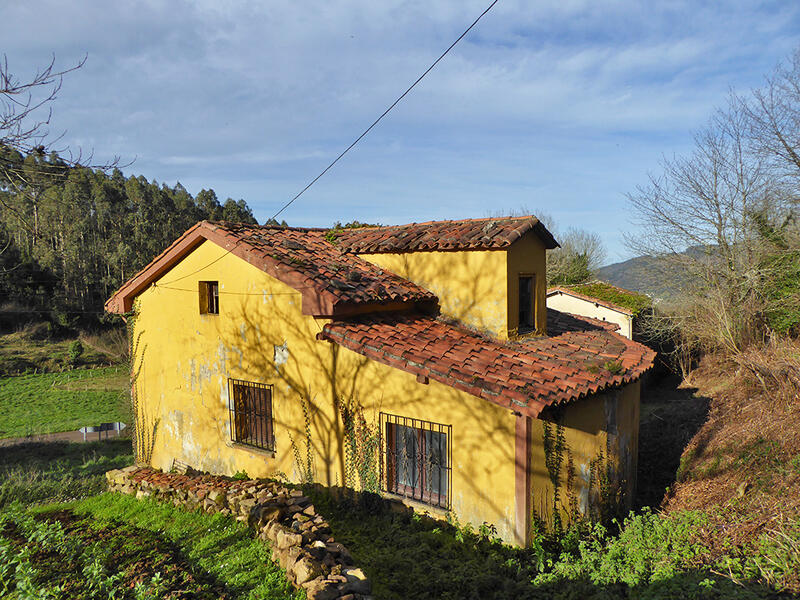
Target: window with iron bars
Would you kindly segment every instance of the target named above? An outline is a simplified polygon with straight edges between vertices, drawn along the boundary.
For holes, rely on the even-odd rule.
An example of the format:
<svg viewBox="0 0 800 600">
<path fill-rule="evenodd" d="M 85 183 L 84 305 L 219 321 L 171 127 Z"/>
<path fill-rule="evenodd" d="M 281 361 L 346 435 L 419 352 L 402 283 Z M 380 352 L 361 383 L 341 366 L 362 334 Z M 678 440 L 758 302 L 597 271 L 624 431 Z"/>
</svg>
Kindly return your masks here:
<svg viewBox="0 0 800 600">
<path fill-rule="evenodd" d="M 380 413 L 381 429 L 383 438 L 381 446 L 381 480 L 384 491 L 399 495 L 438 507 L 450 508 L 451 490 L 451 426 L 384 413 Z"/>
<path fill-rule="evenodd" d="M 231 433 L 232 441 L 251 446 L 268 450 L 274 450 L 274 440 L 272 410 L 272 385 L 229 379 L 229 406 Z"/>
</svg>

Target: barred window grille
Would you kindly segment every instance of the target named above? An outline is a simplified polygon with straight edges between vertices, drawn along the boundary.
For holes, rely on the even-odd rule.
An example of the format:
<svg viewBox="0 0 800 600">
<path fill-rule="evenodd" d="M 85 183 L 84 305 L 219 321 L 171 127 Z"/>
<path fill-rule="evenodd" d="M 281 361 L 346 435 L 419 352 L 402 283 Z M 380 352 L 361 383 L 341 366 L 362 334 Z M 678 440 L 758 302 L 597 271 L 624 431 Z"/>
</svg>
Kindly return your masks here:
<svg viewBox="0 0 800 600">
<path fill-rule="evenodd" d="M 384 413 L 380 413 L 381 429 L 383 439 L 381 445 L 381 480 L 384 491 L 396 494 L 438 507 L 449 508 L 451 495 L 451 426 Z"/>
<path fill-rule="evenodd" d="M 274 442 L 272 412 L 272 385 L 229 379 L 229 406 L 232 441 L 268 450 L 274 450 Z"/>
</svg>

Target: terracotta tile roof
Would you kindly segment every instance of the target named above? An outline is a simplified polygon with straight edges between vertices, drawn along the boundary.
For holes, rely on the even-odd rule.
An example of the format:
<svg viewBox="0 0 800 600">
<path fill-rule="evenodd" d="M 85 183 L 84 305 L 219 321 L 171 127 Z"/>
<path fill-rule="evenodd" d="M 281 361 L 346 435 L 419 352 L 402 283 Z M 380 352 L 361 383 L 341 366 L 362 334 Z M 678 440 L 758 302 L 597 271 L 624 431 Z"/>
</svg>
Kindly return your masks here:
<svg viewBox="0 0 800 600">
<path fill-rule="evenodd" d="M 384 314 L 363 316 L 350 320 L 335 321 L 326 325 L 319 336 L 377 361 L 444 384 L 536 418 L 546 406 L 572 401 L 591 394 L 636 380 L 652 365 L 655 353 L 648 348 L 605 330 L 572 332 L 552 337 L 538 338 L 516 343 L 504 343 L 483 337 L 477 333 L 432 317 L 418 314 Z M 619 372 L 611 372 L 603 366 L 618 362 L 622 366 Z"/>
<path fill-rule="evenodd" d="M 204 241 L 209 240 L 299 291 L 303 297 L 302 309 L 304 314 L 319 316 L 338 316 L 364 311 L 366 306 L 380 309 L 380 305 L 390 305 L 394 308 L 412 308 L 418 303 L 435 305 L 437 298 L 433 293 L 415 284 L 352 254 L 343 252 L 325 238 L 326 230 L 258 226 L 254 225 L 204 222 L 194 226 L 112 296 L 105 308 L 111 312 L 128 312 L 131 299 L 178 262 L 190 251 Z"/>
<path fill-rule="evenodd" d="M 546 326 L 548 335 L 553 336 L 569 332 L 580 331 L 596 331 L 601 330 L 612 331 L 616 331 L 621 328 L 618 324 L 589 317 L 559 311 L 551 308 L 547 308 L 547 319 Z"/>
<path fill-rule="evenodd" d="M 431 292 L 413 283 L 352 254 L 345 253 L 326 239 L 324 230 L 255 226 L 235 224 L 216 223 L 211 225 L 263 257 L 269 257 L 279 262 L 285 268 L 299 276 L 301 285 L 329 292 L 340 302 L 353 303 L 377 303 L 419 301 L 436 301 L 436 296 Z"/>
<path fill-rule="evenodd" d="M 533 231 L 543 241 L 546 248 L 556 248 L 558 244 L 551 234 L 535 216 L 439 221 L 392 226 L 385 226 L 348 229 L 337 232 L 337 245 L 345 251 L 357 253 L 382 253 L 412 251 L 462 250 L 475 249 L 498 249 L 508 247 L 529 231 Z"/>
</svg>

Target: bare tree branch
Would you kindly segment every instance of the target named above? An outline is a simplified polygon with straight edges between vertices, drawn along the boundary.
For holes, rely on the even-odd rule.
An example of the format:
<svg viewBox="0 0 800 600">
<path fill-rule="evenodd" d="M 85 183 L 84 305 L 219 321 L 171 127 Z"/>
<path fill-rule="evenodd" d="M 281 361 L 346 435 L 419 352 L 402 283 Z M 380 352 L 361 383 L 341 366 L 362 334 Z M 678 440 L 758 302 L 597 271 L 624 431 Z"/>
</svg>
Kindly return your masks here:
<svg viewBox="0 0 800 600">
<path fill-rule="evenodd" d="M 61 160 L 69 166 L 108 169 L 120 166 L 120 158 L 116 156 L 109 161 L 101 164 L 94 164 L 92 151 L 87 154 L 81 149 L 74 150 L 68 147 L 55 147 L 65 134 L 52 135 L 49 127 L 53 115 L 52 105 L 61 89 L 64 76 L 85 66 L 88 56 L 84 57 L 71 67 L 59 71 L 55 66 L 55 54 L 45 67 L 24 81 L 14 74 L 9 65 L 7 56 L 3 55 L 0 65 L 0 149 L 12 149 L 24 155 L 33 154 L 43 156 L 54 152 L 60 155 Z M 0 156 L 0 174 L 11 180 L 9 172 L 15 170 L 17 178 L 22 173 L 13 162 Z"/>
</svg>

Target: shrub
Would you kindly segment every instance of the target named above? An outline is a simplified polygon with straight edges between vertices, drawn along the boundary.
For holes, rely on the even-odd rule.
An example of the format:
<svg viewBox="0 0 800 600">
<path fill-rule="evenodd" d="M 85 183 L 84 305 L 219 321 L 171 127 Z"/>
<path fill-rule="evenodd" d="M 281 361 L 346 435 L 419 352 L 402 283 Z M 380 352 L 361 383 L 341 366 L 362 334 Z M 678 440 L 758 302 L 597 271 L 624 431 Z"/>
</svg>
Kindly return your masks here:
<svg viewBox="0 0 800 600">
<path fill-rule="evenodd" d="M 84 349 L 81 341 L 76 339 L 70 344 L 69 349 L 69 356 L 71 364 L 76 364 L 83 353 Z"/>
<path fill-rule="evenodd" d="M 536 577 L 536 583 L 546 583 L 567 579 L 572 580 L 587 579 L 596 585 L 624 584 L 634 587 L 669 579 L 695 565 L 699 556 L 707 552 L 706 548 L 693 541 L 693 531 L 704 523 L 705 517 L 702 513 L 686 512 L 667 517 L 646 510 L 641 514 L 631 515 L 623 521 L 619 535 L 613 537 L 603 525 L 596 524 L 587 540 L 579 542 L 577 554 L 563 554 L 550 572 Z"/>
</svg>

